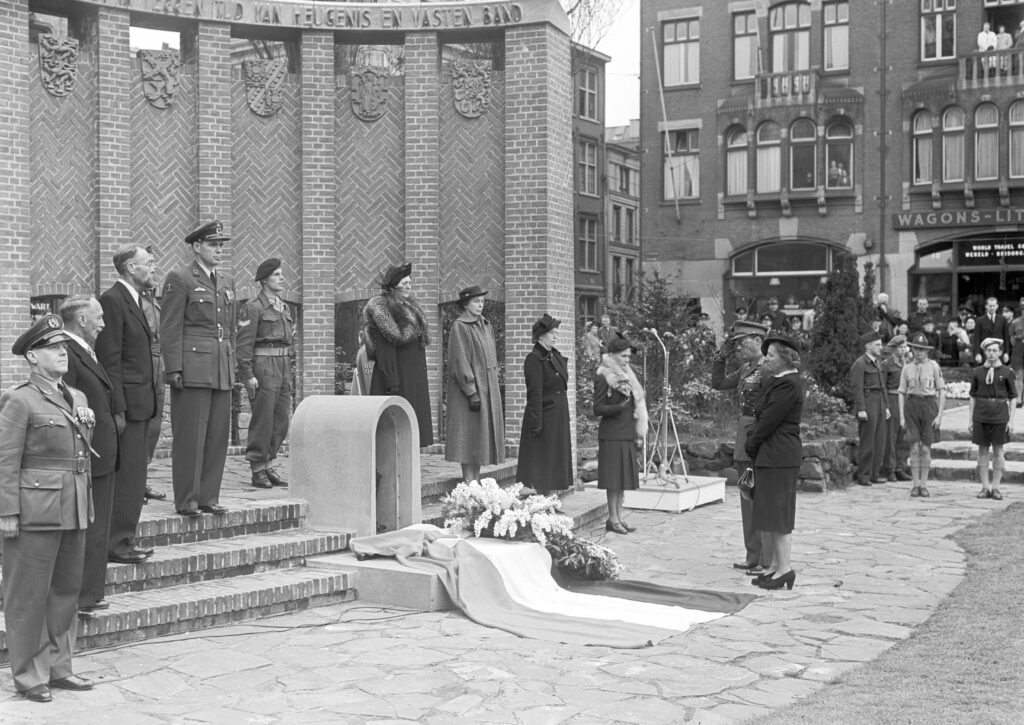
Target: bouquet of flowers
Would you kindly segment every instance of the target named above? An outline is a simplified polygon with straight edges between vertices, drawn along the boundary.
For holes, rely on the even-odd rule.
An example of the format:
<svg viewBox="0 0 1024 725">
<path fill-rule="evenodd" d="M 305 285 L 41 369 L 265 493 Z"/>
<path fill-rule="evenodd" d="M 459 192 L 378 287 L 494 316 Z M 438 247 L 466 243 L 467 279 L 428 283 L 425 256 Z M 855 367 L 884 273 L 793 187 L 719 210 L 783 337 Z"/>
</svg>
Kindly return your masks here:
<svg viewBox="0 0 1024 725">
<path fill-rule="evenodd" d="M 952 399 L 965 400 L 969 398 L 970 388 L 970 382 L 961 381 L 959 382 L 947 382 L 945 387 L 947 399 Z"/>
<path fill-rule="evenodd" d="M 556 565 L 566 569 L 572 575 L 595 579 L 616 579 L 621 568 L 613 552 L 592 542 L 577 538 L 572 531 L 572 519 L 561 513 L 559 497 L 535 495 L 521 498 L 522 483 L 517 483 L 503 490 L 493 478 L 478 481 L 460 483 L 443 501 L 442 512 L 445 527 L 454 534 L 462 536 L 490 537 L 521 541 L 533 541 L 547 547 Z"/>
</svg>

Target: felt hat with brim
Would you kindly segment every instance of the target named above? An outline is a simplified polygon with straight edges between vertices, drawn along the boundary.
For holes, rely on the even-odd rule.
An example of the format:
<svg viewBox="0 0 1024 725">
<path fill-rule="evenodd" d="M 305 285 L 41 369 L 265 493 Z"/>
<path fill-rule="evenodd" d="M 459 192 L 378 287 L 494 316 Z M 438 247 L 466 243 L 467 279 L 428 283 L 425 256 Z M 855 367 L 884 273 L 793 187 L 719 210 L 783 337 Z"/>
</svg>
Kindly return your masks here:
<svg viewBox="0 0 1024 725">
<path fill-rule="evenodd" d="M 762 337 L 768 334 L 770 328 L 766 325 L 757 322 L 744 320 L 737 320 L 732 327 L 730 338 L 734 340 L 738 340 L 752 336 L 758 336 Z"/>
<path fill-rule="evenodd" d="M 484 290 L 478 285 L 473 285 L 460 291 L 458 300 L 460 303 L 464 303 L 476 297 L 484 296 L 488 294 L 488 290 Z"/>
<path fill-rule="evenodd" d="M 186 244 L 190 244 L 198 242 L 225 242 L 231 239 L 223 233 L 223 228 L 222 223 L 218 220 L 214 220 L 199 227 L 188 234 L 184 240 Z"/>
<path fill-rule="evenodd" d="M 913 336 L 908 343 L 910 347 L 918 349 L 925 349 L 930 350 L 934 348 L 926 334 L 919 332 Z"/>
<path fill-rule="evenodd" d="M 776 343 L 792 349 L 800 353 L 800 344 L 798 340 L 787 335 L 781 334 L 769 334 L 764 340 L 761 347 L 762 355 L 766 355 L 771 344 Z"/>
<path fill-rule="evenodd" d="M 11 350 L 14 355 L 22 356 L 31 350 L 49 346 L 62 342 L 70 341 L 70 337 L 65 332 L 62 318 L 55 314 L 46 314 L 38 320 L 16 340 L 12 346 Z"/>
<path fill-rule="evenodd" d="M 537 338 L 556 328 L 561 324 L 561 320 L 552 317 L 546 313 L 532 325 L 532 333 L 534 338 Z"/>
<path fill-rule="evenodd" d="M 887 347 L 891 348 L 895 348 L 908 343 L 906 336 L 902 335 L 896 335 L 891 338 L 887 344 Z"/>
<path fill-rule="evenodd" d="M 980 345 L 980 349 L 984 352 L 988 348 L 993 345 L 998 345 L 1001 351 L 1003 348 L 1003 340 L 999 338 L 990 337 L 983 340 Z"/>
<path fill-rule="evenodd" d="M 391 265 L 384 271 L 380 278 L 379 283 L 382 289 L 390 290 L 398 286 L 401 281 L 407 277 L 411 276 L 412 267 L 411 263 L 406 262 L 400 265 Z"/>
<path fill-rule="evenodd" d="M 859 338 L 859 343 L 862 347 L 870 343 L 882 339 L 879 333 L 875 331 L 871 331 L 861 335 Z"/>
<path fill-rule="evenodd" d="M 607 354 L 618 354 L 628 349 L 635 352 L 635 348 L 629 340 L 624 336 L 620 334 L 608 342 L 607 349 Z"/>
<path fill-rule="evenodd" d="M 267 278 L 276 271 L 281 268 L 282 264 L 281 260 L 277 258 L 270 258 L 263 261 L 258 267 L 255 275 L 254 280 L 258 282 Z"/>
</svg>

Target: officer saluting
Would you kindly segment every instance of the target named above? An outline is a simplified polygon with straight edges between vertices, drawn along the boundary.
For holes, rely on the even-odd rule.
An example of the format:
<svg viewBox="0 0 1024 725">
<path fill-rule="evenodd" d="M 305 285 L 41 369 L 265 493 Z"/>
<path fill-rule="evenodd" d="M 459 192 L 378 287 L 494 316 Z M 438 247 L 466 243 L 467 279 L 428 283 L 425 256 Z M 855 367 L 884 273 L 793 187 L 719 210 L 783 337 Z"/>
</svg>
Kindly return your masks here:
<svg viewBox="0 0 1024 725">
<path fill-rule="evenodd" d="M 74 675 L 71 662 L 77 630 L 77 612 L 85 552 L 85 531 L 93 517 L 90 488 L 90 440 L 95 419 L 82 392 L 64 385 L 61 377 L 68 371 L 67 337 L 60 316 L 50 314 L 41 318 L 12 345 L 12 354 L 26 357 L 31 369 L 29 380 L 8 390 L 0 398 L 0 533 L 2 537 L 2 580 L 9 659 L 17 691 L 32 702 L 48 702 L 52 699 L 50 689 L 89 690 L 93 683 Z"/>
<path fill-rule="evenodd" d="M 231 392 L 234 382 L 233 338 L 235 298 L 233 280 L 216 272 L 227 237 L 219 221 L 213 221 L 198 228 L 184 238 L 195 257 L 189 265 L 171 271 L 165 279 L 160 335 L 167 382 L 171 386 L 172 476 L 176 511 L 191 518 L 203 512 L 221 514 L 228 510 L 218 502 L 227 450 L 230 421 Z"/>
<path fill-rule="evenodd" d="M 252 486 L 259 488 L 288 485 L 273 468 L 274 460 L 287 433 L 292 400 L 291 363 L 293 324 L 289 310 L 279 296 L 285 284 L 280 259 L 270 257 L 259 265 L 254 279 L 262 285 L 260 294 L 246 303 L 239 315 L 237 339 L 238 375 L 246 386 L 252 409 L 246 454 L 252 470 Z"/>
</svg>

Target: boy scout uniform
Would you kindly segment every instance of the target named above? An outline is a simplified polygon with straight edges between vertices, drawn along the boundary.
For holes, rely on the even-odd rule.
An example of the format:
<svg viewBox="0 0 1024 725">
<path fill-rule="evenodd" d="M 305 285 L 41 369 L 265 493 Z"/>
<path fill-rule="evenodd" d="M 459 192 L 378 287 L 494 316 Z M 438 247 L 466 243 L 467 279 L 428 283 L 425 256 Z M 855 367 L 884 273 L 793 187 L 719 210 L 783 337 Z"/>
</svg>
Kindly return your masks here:
<svg viewBox="0 0 1024 725">
<path fill-rule="evenodd" d="M 84 393 L 33 373 L 27 381 L 6 391 L 0 399 L 0 517 L 17 517 L 18 535 L 2 538 L 2 580 L 8 654 L 16 690 L 32 700 L 49 701 L 49 685 L 66 689 L 90 689 L 92 684 L 73 676 L 71 660 L 77 631 L 77 613 L 85 550 L 85 531 L 93 517 L 90 487 L 90 445 L 93 420 Z M 58 315 L 45 315 L 11 346 L 14 355 L 69 340 Z"/>
<path fill-rule="evenodd" d="M 197 511 L 224 512 L 218 502 L 227 450 L 230 425 L 231 391 L 234 384 L 234 362 L 233 349 L 235 298 L 233 279 L 215 269 L 215 280 L 194 259 L 189 265 L 171 271 L 165 281 L 162 299 L 160 340 L 166 374 L 181 373 L 183 386 L 181 390 L 171 389 L 172 471 L 175 505 L 177 512 L 196 516 Z M 219 222 L 212 222 L 188 234 L 184 242 L 226 241 Z"/>
</svg>

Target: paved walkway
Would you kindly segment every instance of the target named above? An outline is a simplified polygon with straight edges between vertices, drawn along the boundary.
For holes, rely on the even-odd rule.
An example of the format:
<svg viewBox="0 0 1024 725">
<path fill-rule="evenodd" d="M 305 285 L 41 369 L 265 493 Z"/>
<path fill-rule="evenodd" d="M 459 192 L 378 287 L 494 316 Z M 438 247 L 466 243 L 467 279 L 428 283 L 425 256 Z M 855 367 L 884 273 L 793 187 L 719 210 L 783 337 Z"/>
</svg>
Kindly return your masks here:
<svg viewBox="0 0 1024 725">
<path fill-rule="evenodd" d="M 24 723 L 343 723 L 633 723 L 734 723 L 794 701 L 906 638 L 956 586 L 964 574 L 964 556 L 948 534 L 1020 497 L 1019 487 L 1011 487 L 1004 502 L 974 499 L 976 484 L 934 482 L 931 499 L 909 499 L 906 484 L 889 484 L 824 494 L 800 494 L 793 551 L 799 579 L 793 592 L 760 592 L 729 565 L 741 556 L 737 490 L 729 488 L 725 502 L 677 515 L 634 511 L 629 518 L 641 531 L 628 536 L 591 532 L 616 551 L 626 567 L 625 576 L 677 585 L 763 594 L 739 613 L 699 627 L 650 648 L 630 651 L 563 645 L 527 640 L 476 625 L 457 612 L 425 613 L 384 610 L 365 602 L 341 604 L 230 627 L 161 639 L 76 656 L 76 671 L 97 681 L 97 689 L 86 693 L 55 692 L 52 704 L 31 704 L 14 695 L 9 670 L 0 671 L 0 720 L 8 725 Z M 245 462 L 232 458 L 226 488 L 233 498 L 266 495 L 245 487 Z M 154 477 L 159 488 L 163 473 L 159 465 Z"/>
</svg>

